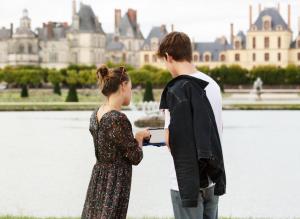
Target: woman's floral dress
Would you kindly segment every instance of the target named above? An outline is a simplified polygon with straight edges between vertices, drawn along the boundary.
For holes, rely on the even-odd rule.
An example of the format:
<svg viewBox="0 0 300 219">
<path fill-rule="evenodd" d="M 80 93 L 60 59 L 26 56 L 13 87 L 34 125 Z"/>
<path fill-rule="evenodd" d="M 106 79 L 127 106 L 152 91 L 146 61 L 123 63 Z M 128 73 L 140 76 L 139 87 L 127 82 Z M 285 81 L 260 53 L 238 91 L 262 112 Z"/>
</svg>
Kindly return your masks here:
<svg viewBox="0 0 300 219">
<path fill-rule="evenodd" d="M 92 174 L 88 188 L 81 218 L 84 219 L 125 219 L 127 212 L 130 194 L 132 171 L 132 165 L 138 165 L 143 157 L 142 149 L 139 148 L 137 140 L 133 136 L 131 123 L 130 122 L 125 114 L 119 111 L 113 110 L 104 114 L 99 123 L 97 119 L 97 109 L 92 114 L 90 120 L 90 125 L 89 129 L 94 141 L 95 153 L 97 161 L 93 168 Z"/>
</svg>

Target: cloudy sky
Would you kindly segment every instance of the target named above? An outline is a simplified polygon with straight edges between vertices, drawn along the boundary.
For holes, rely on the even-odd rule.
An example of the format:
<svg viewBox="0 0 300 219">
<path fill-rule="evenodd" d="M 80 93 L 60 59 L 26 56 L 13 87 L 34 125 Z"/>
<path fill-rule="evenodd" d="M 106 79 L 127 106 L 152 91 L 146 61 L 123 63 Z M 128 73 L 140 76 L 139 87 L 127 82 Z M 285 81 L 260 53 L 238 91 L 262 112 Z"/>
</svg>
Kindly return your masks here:
<svg viewBox="0 0 300 219">
<path fill-rule="evenodd" d="M 287 6 L 290 2 L 292 6 L 292 26 L 294 34 L 298 33 L 298 16 L 300 16 L 300 0 L 105 0 L 82 0 L 82 2 L 91 5 L 103 26 L 105 32 L 112 32 L 114 24 L 114 9 L 118 8 L 122 9 L 122 14 L 129 8 L 133 8 L 138 10 L 138 21 L 140 24 L 143 33 L 146 37 L 152 26 L 157 26 L 165 23 L 170 31 L 171 24 L 174 24 L 176 30 L 183 31 L 189 34 L 195 41 L 213 41 L 216 37 L 224 35 L 228 38 L 230 31 L 230 23 L 233 22 L 235 26 L 235 31 L 242 30 L 246 31 L 249 25 L 249 5 L 253 4 L 253 20 L 257 18 L 259 2 L 264 7 L 276 7 L 280 2 L 281 13 L 285 20 L 287 20 Z M 19 19 L 24 8 L 29 9 L 29 15 L 32 20 L 32 27 L 35 28 L 41 26 L 43 22 L 54 21 L 66 21 L 71 24 L 72 0 L 7 0 L 1 1 L 0 12 L 0 27 L 4 26 L 9 27 L 10 22 L 14 22 L 15 27 L 19 25 Z"/>
</svg>

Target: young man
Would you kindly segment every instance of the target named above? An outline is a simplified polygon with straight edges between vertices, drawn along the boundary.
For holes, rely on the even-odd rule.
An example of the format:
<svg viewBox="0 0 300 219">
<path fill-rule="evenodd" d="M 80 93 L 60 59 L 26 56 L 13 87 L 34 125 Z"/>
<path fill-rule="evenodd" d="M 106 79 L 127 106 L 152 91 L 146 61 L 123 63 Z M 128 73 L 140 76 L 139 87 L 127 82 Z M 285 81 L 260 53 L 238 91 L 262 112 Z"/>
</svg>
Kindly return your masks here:
<svg viewBox="0 0 300 219">
<path fill-rule="evenodd" d="M 163 59 L 173 78 L 166 86 L 161 97 L 160 109 L 165 112 L 165 120 L 166 140 L 173 158 L 174 164 L 171 176 L 171 195 L 175 219 L 213 219 L 218 218 L 218 196 L 225 194 L 226 186 L 226 179 L 221 145 L 222 125 L 222 98 L 219 85 L 212 78 L 198 71 L 192 63 L 192 47 L 190 39 L 186 34 L 179 32 L 172 32 L 165 37 L 160 44 L 157 55 Z"/>
</svg>

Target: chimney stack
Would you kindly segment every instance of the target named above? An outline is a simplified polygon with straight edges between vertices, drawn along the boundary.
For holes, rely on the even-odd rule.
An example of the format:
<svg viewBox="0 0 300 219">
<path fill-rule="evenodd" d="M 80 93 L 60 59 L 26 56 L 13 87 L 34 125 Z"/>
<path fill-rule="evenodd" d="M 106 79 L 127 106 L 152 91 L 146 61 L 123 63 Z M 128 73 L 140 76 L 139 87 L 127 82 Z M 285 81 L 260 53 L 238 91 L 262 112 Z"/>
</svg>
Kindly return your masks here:
<svg viewBox="0 0 300 219">
<path fill-rule="evenodd" d="M 298 33 L 300 36 L 300 17 L 298 17 Z"/>
<path fill-rule="evenodd" d="M 260 15 L 262 9 L 261 4 L 259 4 L 258 9 Z"/>
<path fill-rule="evenodd" d="M 11 23 L 10 26 L 10 34 L 12 38 L 13 35 L 13 23 Z"/>
<path fill-rule="evenodd" d="M 288 28 L 291 29 L 291 6 L 289 3 L 288 8 Z"/>
<path fill-rule="evenodd" d="M 72 14 L 74 17 L 77 12 L 76 5 L 76 0 L 73 0 L 72 13 Z"/>
<path fill-rule="evenodd" d="M 115 32 L 118 33 L 119 33 L 119 31 L 121 20 L 121 10 L 119 9 L 115 9 Z"/>
<path fill-rule="evenodd" d="M 253 22 L 252 19 L 252 5 L 250 5 L 249 8 L 249 28 L 250 30 Z"/>
<path fill-rule="evenodd" d="M 231 23 L 230 37 L 230 41 L 231 45 L 233 45 L 234 37 L 234 25 L 235 24 Z"/>
<path fill-rule="evenodd" d="M 174 24 L 172 24 L 171 27 L 171 32 L 175 31 L 174 30 Z"/>
<path fill-rule="evenodd" d="M 128 12 L 127 12 L 129 19 L 133 24 L 137 24 L 137 11 L 132 9 L 128 9 Z"/>
<path fill-rule="evenodd" d="M 278 11 L 280 14 L 280 3 L 278 3 Z"/>
</svg>

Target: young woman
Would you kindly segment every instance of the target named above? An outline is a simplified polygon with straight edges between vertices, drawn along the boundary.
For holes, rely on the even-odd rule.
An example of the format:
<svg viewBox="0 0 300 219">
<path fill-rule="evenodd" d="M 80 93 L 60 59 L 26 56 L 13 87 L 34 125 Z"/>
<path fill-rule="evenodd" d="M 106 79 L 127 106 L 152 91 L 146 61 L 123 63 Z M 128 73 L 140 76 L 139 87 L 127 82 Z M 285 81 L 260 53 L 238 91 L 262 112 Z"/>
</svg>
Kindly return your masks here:
<svg viewBox="0 0 300 219">
<path fill-rule="evenodd" d="M 150 133 L 147 129 L 136 133 L 134 138 L 131 124 L 126 115 L 121 112 L 121 107 L 130 105 L 131 98 L 131 82 L 125 68 L 121 67 L 113 70 L 109 69 L 105 66 L 103 66 L 97 70 L 97 74 L 100 84 L 101 91 L 107 98 L 106 103 L 95 110 L 92 114 L 90 120 L 90 125 L 89 129 L 94 141 L 95 153 L 97 161 L 93 169 L 81 218 L 84 219 L 125 219 L 127 212 L 130 193 L 132 170 L 132 165 L 138 165 L 143 157 L 142 146 L 143 140 L 150 137 Z"/>
</svg>

